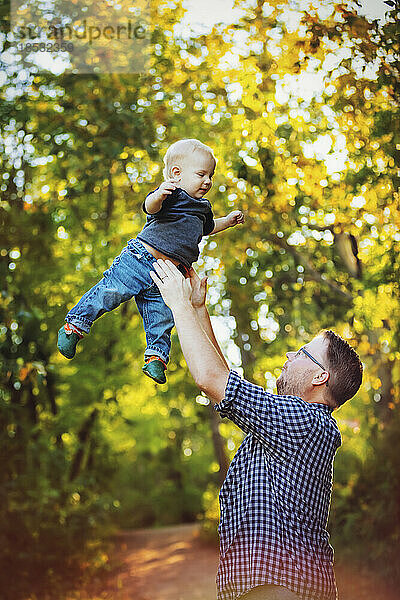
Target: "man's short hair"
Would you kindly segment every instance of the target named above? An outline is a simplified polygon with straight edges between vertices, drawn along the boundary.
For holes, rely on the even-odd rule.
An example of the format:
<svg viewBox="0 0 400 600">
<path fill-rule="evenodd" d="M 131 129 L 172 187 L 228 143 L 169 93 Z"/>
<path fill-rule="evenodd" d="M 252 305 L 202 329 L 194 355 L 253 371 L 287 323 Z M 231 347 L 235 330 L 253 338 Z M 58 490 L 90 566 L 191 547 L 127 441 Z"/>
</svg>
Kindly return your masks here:
<svg viewBox="0 0 400 600">
<path fill-rule="evenodd" d="M 164 157 L 164 162 L 165 166 L 163 171 L 163 175 L 166 180 L 170 175 L 170 168 L 177 163 L 180 167 L 184 159 L 188 155 L 197 151 L 200 151 L 209 155 L 214 161 L 216 163 L 215 157 L 211 148 L 198 140 L 191 138 L 179 140 L 169 147 Z"/>
<path fill-rule="evenodd" d="M 363 366 L 359 357 L 355 350 L 342 338 L 337 334 L 331 330 L 324 330 L 322 333 L 328 342 L 327 353 L 327 367 L 330 374 L 327 391 L 336 406 L 340 406 L 355 395 L 361 385 L 363 372 Z"/>
</svg>

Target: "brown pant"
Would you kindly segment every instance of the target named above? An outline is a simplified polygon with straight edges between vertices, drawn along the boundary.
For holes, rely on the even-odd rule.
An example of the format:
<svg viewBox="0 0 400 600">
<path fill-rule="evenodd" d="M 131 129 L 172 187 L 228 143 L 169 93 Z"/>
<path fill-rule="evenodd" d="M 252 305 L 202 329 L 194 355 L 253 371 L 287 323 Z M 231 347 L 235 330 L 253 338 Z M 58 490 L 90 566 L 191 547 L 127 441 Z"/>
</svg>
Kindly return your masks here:
<svg viewBox="0 0 400 600">
<path fill-rule="evenodd" d="M 299 600 L 299 596 L 285 587 L 267 584 L 255 587 L 243 596 L 240 597 L 241 600 Z"/>
</svg>

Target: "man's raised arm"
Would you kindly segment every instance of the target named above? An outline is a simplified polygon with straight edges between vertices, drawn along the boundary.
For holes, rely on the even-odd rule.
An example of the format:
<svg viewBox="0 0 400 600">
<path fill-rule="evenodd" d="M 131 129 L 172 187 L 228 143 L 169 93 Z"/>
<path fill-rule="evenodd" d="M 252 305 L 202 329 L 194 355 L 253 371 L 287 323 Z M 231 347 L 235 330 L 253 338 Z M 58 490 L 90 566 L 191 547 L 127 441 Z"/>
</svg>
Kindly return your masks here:
<svg viewBox="0 0 400 600">
<path fill-rule="evenodd" d="M 158 260 L 153 266 L 155 273 L 151 273 L 152 278 L 158 287 L 165 302 L 170 308 L 173 314 L 175 323 L 183 354 L 196 385 L 215 401 L 220 402 L 224 397 L 225 389 L 229 373 L 229 368 L 215 338 L 206 308 L 202 306 L 195 308 L 190 301 L 192 290 L 190 280 L 184 278 L 178 269 L 169 261 Z"/>
</svg>

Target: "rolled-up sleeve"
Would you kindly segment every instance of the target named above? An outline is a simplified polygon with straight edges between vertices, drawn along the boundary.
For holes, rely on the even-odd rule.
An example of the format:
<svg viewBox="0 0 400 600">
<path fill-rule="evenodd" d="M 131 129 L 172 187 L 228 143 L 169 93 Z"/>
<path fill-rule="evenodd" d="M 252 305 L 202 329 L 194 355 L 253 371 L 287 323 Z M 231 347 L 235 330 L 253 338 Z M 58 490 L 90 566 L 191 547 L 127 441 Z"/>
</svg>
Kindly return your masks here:
<svg viewBox="0 0 400 600">
<path fill-rule="evenodd" d="M 307 403 L 300 398 L 293 396 L 281 396 L 268 393 L 262 387 L 249 382 L 238 375 L 235 371 L 230 370 L 223 401 L 213 407 L 219 412 L 221 417 L 227 417 L 247 434 L 252 434 L 275 459 L 284 460 L 296 450 L 315 424 L 315 420 L 311 410 L 307 407 Z"/>
</svg>

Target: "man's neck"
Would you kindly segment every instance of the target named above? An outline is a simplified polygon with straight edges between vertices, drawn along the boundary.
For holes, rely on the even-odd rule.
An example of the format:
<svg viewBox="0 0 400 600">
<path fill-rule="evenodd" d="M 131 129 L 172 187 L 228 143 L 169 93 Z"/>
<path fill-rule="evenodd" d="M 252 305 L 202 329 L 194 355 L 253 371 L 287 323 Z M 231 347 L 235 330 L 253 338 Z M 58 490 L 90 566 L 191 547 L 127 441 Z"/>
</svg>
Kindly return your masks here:
<svg viewBox="0 0 400 600">
<path fill-rule="evenodd" d="M 312 395 L 308 397 L 303 395 L 303 399 L 308 403 L 313 404 L 320 404 L 330 407 L 328 408 L 333 408 L 325 399 L 319 395 Z"/>
</svg>

